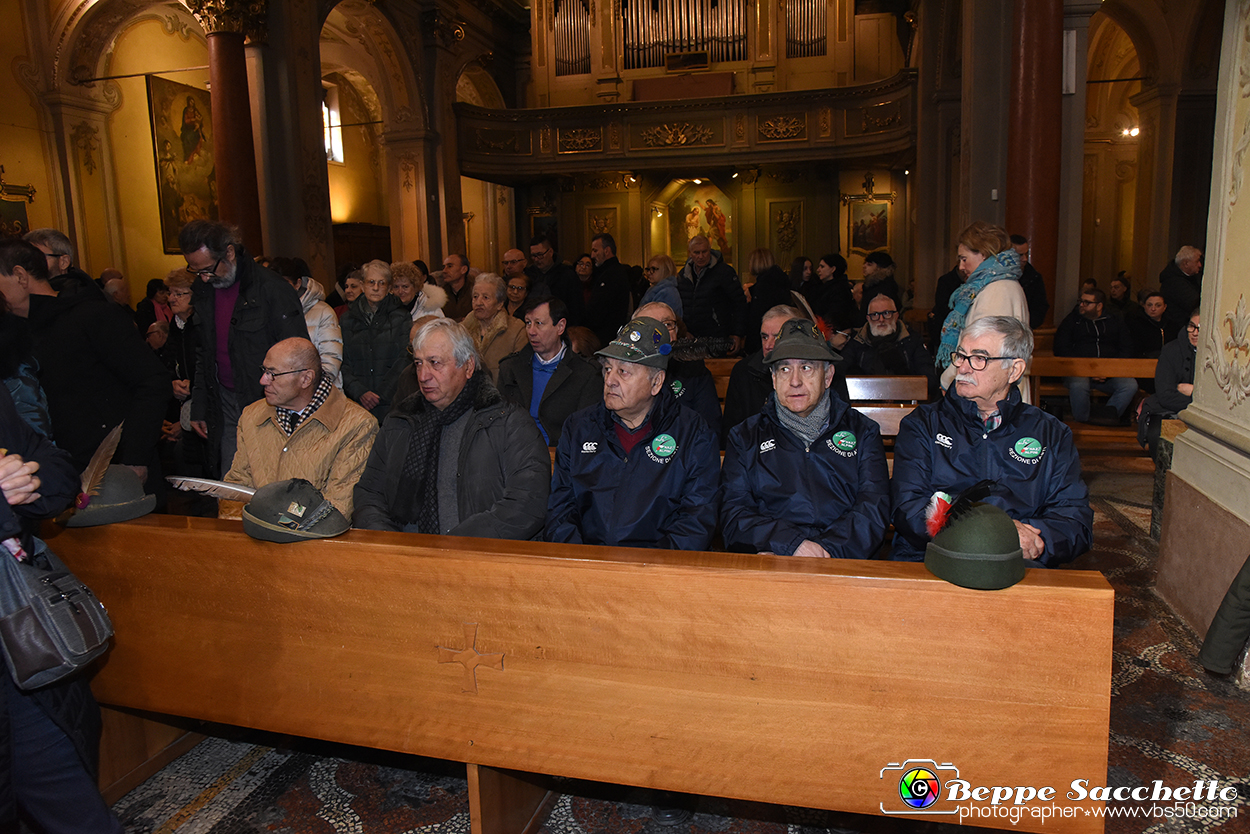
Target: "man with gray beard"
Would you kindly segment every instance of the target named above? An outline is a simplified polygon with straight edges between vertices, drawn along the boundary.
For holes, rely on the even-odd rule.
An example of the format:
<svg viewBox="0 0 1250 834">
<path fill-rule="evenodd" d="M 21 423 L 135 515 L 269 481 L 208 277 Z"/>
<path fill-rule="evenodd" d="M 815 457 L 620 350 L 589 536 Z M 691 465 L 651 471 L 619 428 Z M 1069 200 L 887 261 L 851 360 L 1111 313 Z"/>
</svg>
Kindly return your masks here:
<svg viewBox="0 0 1250 834">
<path fill-rule="evenodd" d="M 937 376 L 934 360 L 925 347 L 921 335 L 912 332 L 900 318 L 895 298 L 888 294 L 880 294 L 870 300 L 867 309 L 867 321 L 841 349 L 847 362 L 846 373 L 854 375 L 882 376 L 891 375 L 918 375 L 927 377 L 929 398 L 933 400 L 938 395 Z"/>
<path fill-rule="evenodd" d="M 195 220 L 184 226 L 179 235 L 180 248 L 187 263 L 187 271 L 197 278 L 193 290 L 193 306 L 202 322 L 192 403 L 192 424 L 196 432 L 208 441 L 206 468 L 208 476 L 216 478 L 229 467 L 236 451 L 238 419 L 242 408 L 264 396 L 259 379 L 266 352 L 278 342 L 291 337 L 309 338 L 300 299 L 290 284 L 276 274 L 256 264 L 244 248 L 237 227 L 207 220 Z"/>
</svg>

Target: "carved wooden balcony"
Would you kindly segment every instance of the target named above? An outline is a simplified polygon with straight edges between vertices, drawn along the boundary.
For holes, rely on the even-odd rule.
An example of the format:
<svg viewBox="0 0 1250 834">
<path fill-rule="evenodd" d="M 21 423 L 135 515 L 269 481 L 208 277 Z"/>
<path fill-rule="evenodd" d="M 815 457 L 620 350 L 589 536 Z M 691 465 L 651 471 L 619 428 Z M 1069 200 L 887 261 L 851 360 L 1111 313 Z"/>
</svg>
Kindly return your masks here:
<svg viewBox="0 0 1250 834">
<path fill-rule="evenodd" d="M 495 110 L 464 104 L 455 104 L 461 172 L 466 175 L 509 185 L 555 174 L 609 170 L 652 170 L 683 166 L 695 159 L 701 167 L 846 159 L 866 159 L 908 151 L 915 144 L 916 72 L 908 69 L 887 80 L 862 86 L 714 98 L 620 103 L 609 105 L 510 110 Z"/>
</svg>

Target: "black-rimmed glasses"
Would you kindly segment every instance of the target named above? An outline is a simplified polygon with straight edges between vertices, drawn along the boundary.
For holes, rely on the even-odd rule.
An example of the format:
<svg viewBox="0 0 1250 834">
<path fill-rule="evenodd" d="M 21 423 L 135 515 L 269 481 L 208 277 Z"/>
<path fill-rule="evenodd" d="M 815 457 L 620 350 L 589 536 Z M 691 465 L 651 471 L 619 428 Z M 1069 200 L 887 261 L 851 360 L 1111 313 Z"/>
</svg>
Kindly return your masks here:
<svg viewBox="0 0 1250 834">
<path fill-rule="evenodd" d="M 1015 357 L 997 356 L 988 356 L 980 354 L 967 354 L 957 350 L 952 355 L 952 364 L 958 366 L 966 363 L 972 371 L 983 371 L 987 366 L 990 361 L 995 360 L 1013 359 Z"/>
<path fill-rule="evenodd" d="M 215 263 L 212 268 L 204 270 L 198 270 L 188 265 L 186 272 L 194 276 L 203 277 L 216 275 L 216 271 L 222 261 L 219 258 Z"/>
<path fill-rule="evenodd" d="M 287 371 L 275 371 L 262 365 L 260 368 L 262 377 L 266 376 L 275 379 L 281 376 L 302 372 L 309 369 L 306 368 Z"/>
</svg>

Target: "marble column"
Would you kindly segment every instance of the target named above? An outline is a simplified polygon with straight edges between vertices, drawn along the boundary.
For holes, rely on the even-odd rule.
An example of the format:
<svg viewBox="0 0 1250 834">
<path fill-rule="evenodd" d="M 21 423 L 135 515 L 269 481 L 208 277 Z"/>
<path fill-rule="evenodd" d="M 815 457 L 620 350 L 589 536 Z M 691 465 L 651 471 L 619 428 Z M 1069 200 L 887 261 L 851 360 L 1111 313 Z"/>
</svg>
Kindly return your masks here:
<svg viewBox="0 0 1250 834">
<path fill-rule="evenodd" d="M 1031 261 L 1047 282 L 1048 297 L 1054 298 L 1060 201 L 1059 180 L 1054 174 L 1061 169 L 1062 147 L 1062 72 L 1063 0 L 1016 0 L 1012 37 L 1013 56 L 1010 75 L 1006 205 L 1005 224 L 1009 232 L 1022 234 L 1030 240 Z"/>
<path fill-rule="evenodd" d="M 252 251 L 260 251 L 264 244 L 261 221 L 255 150 L 252 128 L 251 107 L 244 42 L 246 33 L 260 31 L 264 24 L 265 3 L 261 0 L 187 0 L 187 5 L 206 31 L 210 71 L 213 141 L 217 194 L 220 219 L 239 226 L 245 245 Z"/>
</svg>

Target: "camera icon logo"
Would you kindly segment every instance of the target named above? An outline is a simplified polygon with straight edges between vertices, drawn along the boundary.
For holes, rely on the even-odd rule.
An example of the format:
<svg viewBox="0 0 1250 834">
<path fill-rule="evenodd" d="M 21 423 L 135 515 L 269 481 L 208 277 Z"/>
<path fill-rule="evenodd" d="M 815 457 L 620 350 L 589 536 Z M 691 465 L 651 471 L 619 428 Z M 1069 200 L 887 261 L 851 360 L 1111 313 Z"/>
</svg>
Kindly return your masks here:
<svg viewBox="0 0 1250 834">
<path fill-rule="evenodd" d="M 943 810 L 929 810 L 940 800 L 943 778 L 957 778 L 959 774 L 958 768 L 950 763 L 938 763 L 931 759 L 909 759 L 901 763 L 890 763 L 881 770 L 880 779 L 898 777 L 897 788 L 898 796 L 905 808 L 886 808 L 884 802 L 879 803 L 881 812 L 887 814 L 957 814 L 959 809 Z"/>
</svg>

